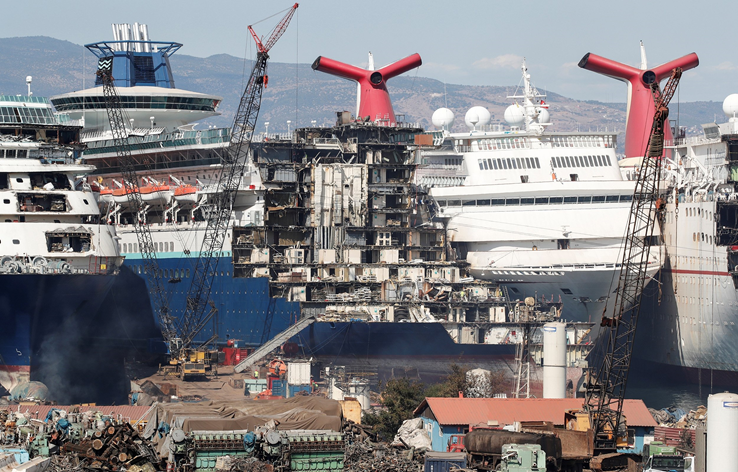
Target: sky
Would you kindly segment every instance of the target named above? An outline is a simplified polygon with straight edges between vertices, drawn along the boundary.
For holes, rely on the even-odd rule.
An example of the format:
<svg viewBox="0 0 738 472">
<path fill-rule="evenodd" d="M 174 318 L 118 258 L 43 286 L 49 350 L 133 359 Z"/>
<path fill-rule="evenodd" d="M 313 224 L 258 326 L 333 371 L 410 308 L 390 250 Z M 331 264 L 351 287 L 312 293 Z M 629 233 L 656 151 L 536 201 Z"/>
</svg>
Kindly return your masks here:
<svg viewBox="0 0 738 472">
<path fill-rule="evenodd" d="M 576 67 L 580 59 L 589 52 L 637 67 L 640 62 L 639 40 L 644 40 L 650 68 L 695 51 L 700 59 L 699 67 L 684 74 L 677 99 L 683 101 L 721 101 L 729 94 L 738 92 L 738 55 L 735 51 L 734 0 L 700 2 L 677 0 L 656 2 L 587 0 L 507 2 L 495 1 L 377 0 L 302 0 L 289 28 L 270 55 L 272 61 L 310 63 L 319 55 L 365 67 L 369 50 L 373 53 L 377 68 L 417 52 L 422 56 L 423 66 L 407 75 L 433 78 L 451 84 L 511 86 L 520 83 L 520 64 L 525 57 L 535 87 L 576 99 L 609 102 L 625 102 L 627 91 L 625 84 Z M 252 24 L 259 35 L 266 35 L 285 13 L 266 19 L 292 5 L 291 1 L 181 0 L 173 1 L 45 0 L 4 1 L 1 37 L 48 36 L 81 44 L 112 39 L 111 23 L 147 23 L 152 40 L 183 42 L 184 46 L 178 53 L 201 57 L 224 53 L 239 57 L 254 57 L 254 47 L 246 26 Z"/>
</svg>

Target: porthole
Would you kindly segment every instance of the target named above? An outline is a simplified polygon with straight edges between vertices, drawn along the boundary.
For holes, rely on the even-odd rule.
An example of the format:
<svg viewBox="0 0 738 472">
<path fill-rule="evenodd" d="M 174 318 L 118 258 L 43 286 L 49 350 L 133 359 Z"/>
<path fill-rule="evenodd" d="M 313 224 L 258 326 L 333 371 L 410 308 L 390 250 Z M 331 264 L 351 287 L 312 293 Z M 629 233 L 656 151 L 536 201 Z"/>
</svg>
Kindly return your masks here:
<svg viewBox="0 0 738 472">
<path fill-rule="evenodd" d="M 20 241 L 17 239 L 13 239 L 12 242 L 13 244 L 18 245 L 20 244 Z"/>
</svg>

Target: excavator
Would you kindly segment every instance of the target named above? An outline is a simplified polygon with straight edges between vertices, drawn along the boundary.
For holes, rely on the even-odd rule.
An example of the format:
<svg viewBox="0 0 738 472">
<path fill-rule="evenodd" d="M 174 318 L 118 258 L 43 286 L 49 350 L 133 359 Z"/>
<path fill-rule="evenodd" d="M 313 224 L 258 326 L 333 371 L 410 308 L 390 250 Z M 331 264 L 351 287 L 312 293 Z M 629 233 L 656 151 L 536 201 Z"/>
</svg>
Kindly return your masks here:
<svg viewBox="0 0 738 472">
<path fill-rule="evenodd" d="M 203 242 L 193 271 L 184 312 L 181 317 L 175 317 L 171 313 L 157 260 L 156 249 L 148 226 L 141 216 L 145 207 L 139 191 L 139 180 L 135 168 L 137 162 L 132 156 L 126 126 L 128 121 L 114 82 L 112 73 L 113 61 L 110 56 L 99 59 L 97 74 L 101 79 L 106 108 L 119 164 L 123 174 L 125 191 L 134 216 L 134 227 L 143 261 L 153 307 L 169 352 L 169 364 L 165 370 L 176 372 L 183 379 L 206 375 L 217 364 L 218 351 L 210 347 L 217 339 L 215 332 L 206 342 L 194 346 L 194 339 L 217 314 L 217 310 L 209 297 L 217 263 L 217 255 L 221 250 L 226 236 L 234 202 L 238 191 L 261 104 L 262 93 L 268 82 L 267 69 L 268 53 L 284 33 L 298 7 L 295 3 L 263 42 L 250 25 L 248 29 L 257 45 L 257 56 L 234 119 L 229 147 L 223 160 L 216 193 L 207 200 L 203 213 L 207 217 Z"/>
</svg>

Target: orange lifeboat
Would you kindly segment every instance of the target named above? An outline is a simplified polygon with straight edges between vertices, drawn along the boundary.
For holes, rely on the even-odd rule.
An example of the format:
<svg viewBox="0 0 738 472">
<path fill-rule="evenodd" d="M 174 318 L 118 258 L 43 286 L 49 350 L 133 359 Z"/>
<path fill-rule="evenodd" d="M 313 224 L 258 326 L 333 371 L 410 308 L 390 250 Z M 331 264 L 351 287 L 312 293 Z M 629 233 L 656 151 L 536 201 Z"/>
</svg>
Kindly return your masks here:
<svg viewBox="0 0 738 472">
<path fill-rule="evenodd" d="M 175 188 L 174 193 L 174 198 L 180 205 L 185 204 L 193 204 L 197 202 L 197 188 L 193 186 L 189 185 L 183 185 Z"/>
</svg>

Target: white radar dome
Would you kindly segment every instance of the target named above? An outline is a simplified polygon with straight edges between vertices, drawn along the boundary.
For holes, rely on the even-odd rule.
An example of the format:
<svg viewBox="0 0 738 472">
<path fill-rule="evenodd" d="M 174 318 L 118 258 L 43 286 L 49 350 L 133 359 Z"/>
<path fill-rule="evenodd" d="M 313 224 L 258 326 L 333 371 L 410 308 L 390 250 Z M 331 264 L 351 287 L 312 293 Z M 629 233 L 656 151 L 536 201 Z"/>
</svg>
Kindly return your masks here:
<svg viewBox="0 0 738 472">
<path fill-rule="evenodd" d="M 525 117 L 523 108 L 517 104 L 509 106 L 505 111 L 504 116 L 505 121 L 511 126 L 521 126 L 524 122 Z"/>
<path fill-rule="evenodd" d="M 724 100 L 723 105 L 723 111 L 729 118 L 738 117 L 738 94 L 731 94 Z"/>
<path fill-rule="evenodd" d="M 485 108 L 481 106 L 475 106 L 468 110 L 465 116 L 465 122 L 467 126 L 470 130 L 476 129 L 478 130 L 490 123 L 491 115 L 489 111 Z"/>
<path fill-rule="evenodd" d="M 539 108 L 538 111 L 538 122 L 541 123 L 549 123 L 550 121 L 550 114 L 548 110 L 544 108 Z"/>
<path fill-rule="evenodd" d="M 450 109 L 446 108 L 439 108 L 433 113 L 432 118 L 432 122 L 435 127 L 439 129 L 444 129 L 449 130 L 452 126 L 454 122 L 455 118 L 454 113 Z"/>
</svg>

